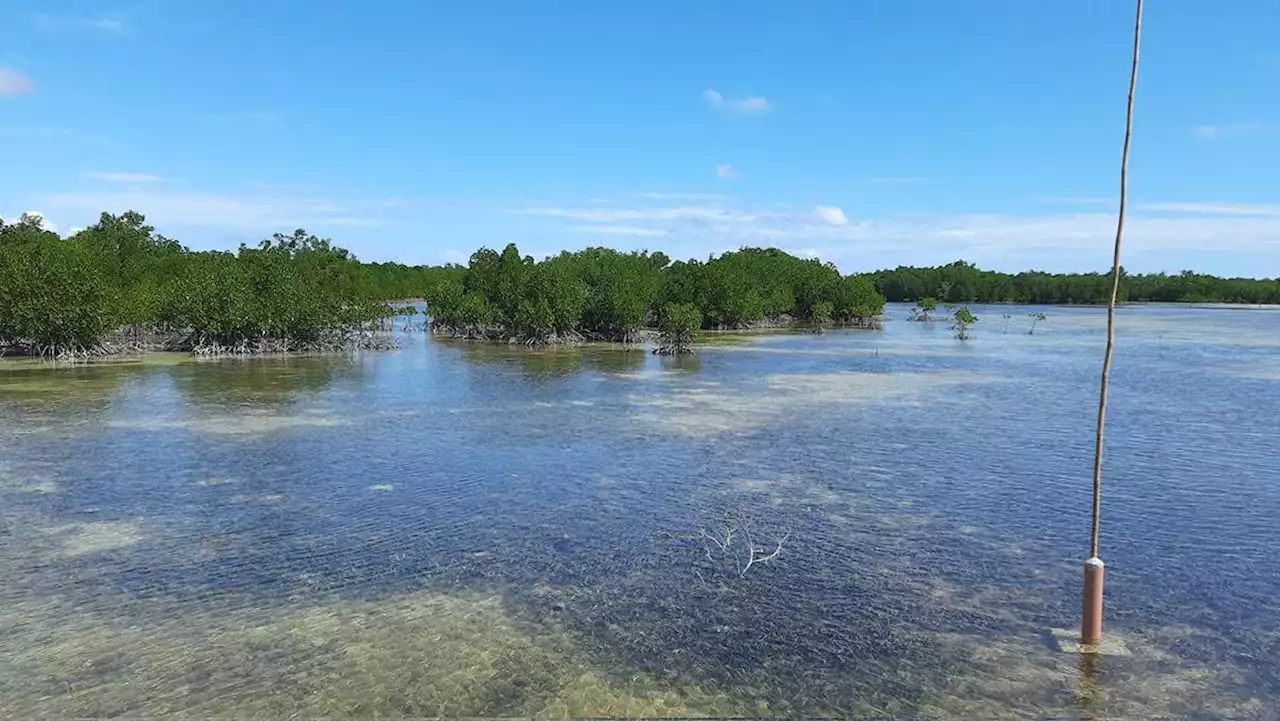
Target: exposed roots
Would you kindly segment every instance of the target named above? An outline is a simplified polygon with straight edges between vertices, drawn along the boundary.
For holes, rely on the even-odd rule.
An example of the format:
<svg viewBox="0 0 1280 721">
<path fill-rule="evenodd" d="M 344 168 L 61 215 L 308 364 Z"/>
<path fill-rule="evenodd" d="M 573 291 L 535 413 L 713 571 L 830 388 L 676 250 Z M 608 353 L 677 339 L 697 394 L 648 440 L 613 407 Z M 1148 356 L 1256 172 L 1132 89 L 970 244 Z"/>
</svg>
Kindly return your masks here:
<svg viewBox="0 0 1280 721">
<path fill-rule="evenodd" d="M 690 355 L 696 353 L 693 349 L 687 345 L 677 344 L 664 344 L 654 348 L 653 353 L 659 355 L 667 356 Z"/>
<path fill-rule="evenodd" d="M 497 343 L 535 347 L 578 344 L 589 338 L 575 331 L 542 333 L 529 333 L 521 331 L 513 331 L 501 326 L 455 325 L 431 321 L 429 327 L 432 334 L 457 340 Z"/>
</svg>

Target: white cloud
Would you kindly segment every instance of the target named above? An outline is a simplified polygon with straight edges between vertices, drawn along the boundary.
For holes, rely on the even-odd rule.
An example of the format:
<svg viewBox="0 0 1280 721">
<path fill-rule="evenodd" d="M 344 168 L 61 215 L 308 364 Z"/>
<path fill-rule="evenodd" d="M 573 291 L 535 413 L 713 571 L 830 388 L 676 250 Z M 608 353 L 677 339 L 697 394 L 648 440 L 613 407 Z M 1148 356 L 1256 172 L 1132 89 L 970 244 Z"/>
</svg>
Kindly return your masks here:
<svg viewBox="0 0 1280 721">
<path fill-rule="evenodd" d="M 58 226 L 47 218 L 44 213 L 38 210 L 28 210 L 23 213 L 13 216 L 1 224 L 16 225 L 21 221 L 24 216 L 30 216 L 40 220 L 41 227 L 45 230 L 56 232 L 58 231 Z"/>
<path fill-rule="evenodd" d="M 710 249 L 748 245 L 765 245 L 794 249 L 792 253 L 845 263 L 844 270 L 902 263 L 932 265 L 964 258 L 989 267 L 1013 270 L 1049 265 L 1061 270 L 1105 267 L 1109 262 L 1116 221 L 1114 212 L 1081 212 L 1049 214 L 970 213 L 902 216 L 851 220 L 839 206 L 796 207 L 770 206 L 768 213 L 725 203 L 718 204 L 607 208 L 537 207 L 514 212 L 588 222 L 588 230 L 623 235 L 669 235 L 673 241 L 668 251 L 700 256 Z M 1152 270 L 1178 270 L 1164 265 L 1179 260 L 1169 251 L 1198 251 L 1208 247 L 1246 257 L 1280 260 L 1280 206 L 1237 203 L 1147 203 L 1134 208 L 1126 228 L 1125 257 L 1131 267 Z M 1258 261 L 1242 262 L 1242 274 Z M 572 222 L 565 230 L 585 227 Z"/>
<path fill-rule="evenodd" d="M 451 263 L 465 263 L 469 261 L 469 256 L 461 251 L 453 250 L 447 250 L 444 255 L 446 262 Z"/>
<path fill-rule="evenodd" d="M 381 199 L 348 200 L 290 195 L 270 192 L 239 195 L 151 189 L 139 186 L 117 191 L 50 194 L 39 196 L 41 203 L 56 209 L 59 215 L 87 220 L 95 218 L 101 211 L 114 212 L 135 209 L 145 214 L 151 224 L 158 226 L 219 228 L 258 233 L 301 227 L 319 230 L 331 226 L 356 227 L 375 227 L 382 224 L 384 215 L 388 210 Z"/>
<path fill-rule="evenodd" d="M 1216 139 L 1222 132 L 1222 127 L 1214 125 L 1197 125 L 1192 128 L 1191 132 L 1194 137 L 1205 140 Z"/>
<path fill-rule="evenodd" d="M 924 183 L 930 180 L 928 177 L 920 176 L 869 176 L 866 180 L 873 183 L 896 184 L 909 184 Z"/>
<path fill-rule="evenodd" d="M 511 211 L 517 214 L 564 218 L 599 223 L 612 223 L 622 221 L 695 221 L 747 223 L 769 215 L 760 213 L 709 205 L 693 205 L 650 208 L 584 208 L 540 207 L 524 208 Z"/>
<path fill-rule="evenodd" d="M 732 164 L 721 164 L 716 166 L 716 174 L 719 179 L 728 180 L 736 180 L 739 176 L 737 169 Z"/>
<path fill-rule="evenodd" d="M 1260 122 L 1252 121 L 1224 124 L 1205 124 L 1193 126 L 1190 131 L 1191 135 L 1197 139 L 1206 141 L 1247 135 L 1275 135 L 1280 129 L 1277 125 Z"/>
<path fill-rule="evenodd" d="M 44 30 L 55 30 L 63 28 L 79 28 L 114 34 L 123 33 L 127 29 L 123 22 L 113 19 L 73 15 L 51 15 L 38 13 L 32 17 L 36 25 Z"/>
<path fill-rule="evenodd" d="M 576 230 L 598 234 L 621 235 L 644 237 L 670 236 L 670 231 L 661 229 L 632 226 L 602 225 L 588 225 L 586 226 L 578 226 Z"/>
<path fill-rule="evenodd" d="M 721 93 L 713 89 L 708 89 L 703 92 L 703 98 L 709 105 L 717 109 L 732 113 L 745 115 L 765 113 L 771 111 L 774 107 L 766 98 L 758 96 L 750 96 L 738 99 L 727 98 Z"/>
<path fill-rule="evenodd" d="M 640 197 L 656 200 L 724 200 L 728 198 L 726 195 L 717 193 L 685 193 L 663 192 L 647 192 L 640 194 Z"/>
<path fill-rule="evenodd" d="M 0 97 L 16 96 L 32 92 L 35 88 L 34 82 L 26 75 L 12 68 L 0 66 Z"/>
<path fill-rule="evenodd" d="M 112 182 L 135 183 L 146 183 L 163 182 L 165 178 L 155 175 L 143 173 L 131 172 L 113 172 L 91 171 L 82 173 L 83 177 L 91 179 L 102 180 Z"/>
<path fill-rule="evenodd" d="M 0 126 L 0 136 L 13 137 L 66 137 L 73 133 L 68 129 L 50 126 L 11 126 Z"/>
<path fill-rule="evenodd" d="M 819 205 L 814 210 L 814 214 L 820 221 L 832 226 L 842 226 L 847 225 L 849 221 L 843 210 L 836 206 L 823 206 Z"/>
<path fill-rule="evenodd" d="M 1230 202 L 1152 202 L 1137 205 L 1139 209 L 1144 210 L 1207 215 L 1223 215 L 1280 217 L 1280 204 L 1261 204 Z"/>
<path fill-rule="evenodd" d="M 1095 196 L 1059 196 L 1045 199 L 1050 202 L 1069 204 L 1111 204 L 1119 202 L 1114 198 Z"/>
</svg>

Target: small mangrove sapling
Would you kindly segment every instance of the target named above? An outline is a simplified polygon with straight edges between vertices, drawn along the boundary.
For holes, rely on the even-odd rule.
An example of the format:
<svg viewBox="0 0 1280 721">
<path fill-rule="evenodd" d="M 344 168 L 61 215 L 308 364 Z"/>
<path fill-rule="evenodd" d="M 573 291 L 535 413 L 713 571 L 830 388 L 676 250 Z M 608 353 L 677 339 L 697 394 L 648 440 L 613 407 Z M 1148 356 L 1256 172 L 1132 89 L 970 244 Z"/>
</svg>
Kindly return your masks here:
<svg viewBox="0 0 1280 721">
<path fill-rule="evenodd" d="M 959 340 L 967 340 L 969 337 L 969 330 L 970 326 L 978 321 L 978 318 L 971 313 L 967 306 L 960 306 L 951 317 L 953 321 L 951 327 L 955 334 L 955 337 Z"/>
<path fill-rule="evenodd" d="M 911 311 L 911 319 L 916 321 L 927 322 L 934 320 L 931 314 L 937 309 L 937 300 L 931 297 L 926 297 L 917 301 L 916 305 Z"/>
<path fill-rule="evenodd" d="M 659 319 L 659 344 L 654 353 L 662 355 L 677 355 L 690 354 L 694 352 L 691 346 L 702 323 L 702 314 L 693 304 L 673 303 L 663 307 Z"/>
<path fill-rule="evenodd" d="M 1043 322 L 1047 320 L 1047 315 L 1042 312 L 1029 313 L 1031 320 L 1031 326 L 1028 332 L 1029 335 L 1034 335 L 1036 326 L 1039 322 Z"/>
</svg>

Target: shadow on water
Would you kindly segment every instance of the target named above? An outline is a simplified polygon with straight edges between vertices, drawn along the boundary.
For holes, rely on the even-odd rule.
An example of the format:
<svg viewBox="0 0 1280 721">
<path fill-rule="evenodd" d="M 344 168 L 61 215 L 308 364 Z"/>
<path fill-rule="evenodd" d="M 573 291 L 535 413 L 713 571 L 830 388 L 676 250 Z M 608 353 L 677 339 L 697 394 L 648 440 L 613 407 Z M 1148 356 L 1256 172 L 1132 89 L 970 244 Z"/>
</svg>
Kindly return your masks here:
<svg viewBox="0 0 1280 721">
<path fill-rule="evenodd" d="M 1082 662 L 1051 647 L 1048 629 L 1073 625 L 1078 612 L 1079 545 L 1087 525 L 1087 480 L 1097 328 L 1053 315 L 1044 337 L 989 332 L 962 346 L 945 334 L 891 321 L 883 333 L 774 336 L 677 360 L 591 348 L 549 352 L 420 342 L 353 366 L 180 366 L 144 374 L 110 389 L 110 423 L 91 434 L 5 435 L 0 480 L 0 697 L 13 701 L 0 715 L 289 714 L 312 716 L 670 716 L 792 714 L 961 717 L 1215 715 L 1265 718 L 1278 712 L 1280 646 L 1273 466 L 1280 419 L 1258 415 L 1258 404 L 1279 401 L 1280 384 L 1215 371 L 1222 357 L 1248 364 L 1256 349 L 1225 340 L 1208 356 L 1163 355 L 1169 341 L 1135 333 L 1120 349 L 1108 473 L 1109 629 L 1131 654 Z M 763 557 L 783 541 L 777 556 L 742 571 L 747 529 Z M 0 400 L 0 428 L 22 418 L 23 406 Z M 721 537 L 727 523 L 740 527 L 726 553 L 702 535 Z M 1194 569 L 1213 566 L 1218 574 L 1209 586 Z M 1199 395 L 1177 392 L 1194 379 Z"/>
<path fill-rule="evenodd" d="M 171 375 L 175 388 L 187 403 L 209 406 L 286 404 L 310 398 L 340 384 L 358 388 L 364 368 L 354 356 L 340 354 L 334 355 L 206 360 L 176 369 Z"/>
<path fill-rule="evenodd" d="M 608 343 L 593 343 L 567 347 L 533 348 L 500 344 L 453 342 L 451 346 L 459 348 L 464 359 L 469 363 L 481 366 L 495 365 L 519 369 L 525 377 L 535 380 L 560 377 L 569 377 L 583 370 L 613 373 L 633 371 L 645 366 L 647 351 L 642 345 L 626 346 Z"/>
</svg>

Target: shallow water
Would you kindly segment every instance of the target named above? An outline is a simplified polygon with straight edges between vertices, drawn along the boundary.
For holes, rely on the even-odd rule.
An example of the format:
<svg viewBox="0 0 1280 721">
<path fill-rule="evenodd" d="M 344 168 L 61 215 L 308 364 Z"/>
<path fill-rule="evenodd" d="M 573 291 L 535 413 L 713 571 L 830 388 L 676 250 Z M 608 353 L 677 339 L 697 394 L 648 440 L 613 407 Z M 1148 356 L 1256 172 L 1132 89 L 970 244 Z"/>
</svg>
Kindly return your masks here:
<svg viewBox="0 0 1280 721">
<path fill-rule="evenodd" d="M 770 335 L 704 347 L 695 358 L 667 359 L 609 346 L 550 351 L 436 342 L 407 333 L 402 351 L 346 357 L 203 361 L 174 358 L 57 369 L 30 363 L 0 363 L 0 717 L 111 715 L 502 716 L 831 714 L 995 717 L 1202 714 L 1272 718 L 1280 713 L 1280 412 L 1280 311 L 1123 307 L 1107 436 L 1102 554 L 1108 563 L 1107 630 L 1130 654 L 1086 659 L 1055 651 L 1048 632 L 1078 624 L 1080 570 L 1087 544 L 1093 416 L 1105 318 L 1101 309 L 1054 309 L 1030 336 L 1029 307 L 974 308 L 980 319 L 969 342 L 954 341 L 944 323 L 911 323 L 897 307 L 883 330 Z M 745 569 L 748 533 L 759 557 L 778 554 Z"/>
</svg>

